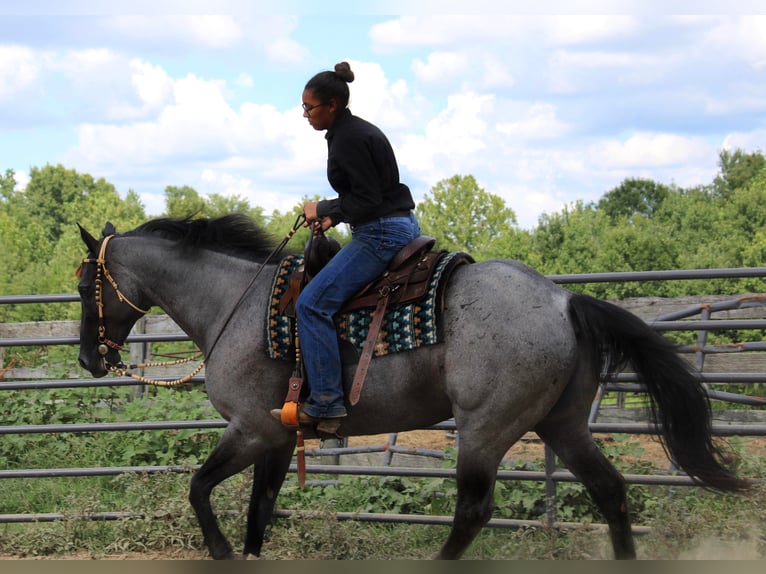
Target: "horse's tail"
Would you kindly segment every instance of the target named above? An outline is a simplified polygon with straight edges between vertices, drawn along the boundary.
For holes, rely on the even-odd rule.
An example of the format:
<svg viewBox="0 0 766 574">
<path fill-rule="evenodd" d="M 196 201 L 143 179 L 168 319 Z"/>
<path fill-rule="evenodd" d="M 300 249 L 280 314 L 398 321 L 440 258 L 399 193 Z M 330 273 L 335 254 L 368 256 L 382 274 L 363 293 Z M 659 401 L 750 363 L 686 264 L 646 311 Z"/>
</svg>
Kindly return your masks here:
<svg viewBox="0 0 766 574">
<path fill-rule="evenodd" d="M 588 296 L 576 294 L 572 296 L 569 303 L 570 315 L 575 325 L 578 340 L 591 354 L 591 364 L 600 370 L 595 376 L 612 374 L 630 364 L 648 390 L 652 414 L 660 432 L 663 446 L 675 462 L 694 480 L 706 486 L 725 491 L 745 490 L 749 485 L 748 481 L 737 477 L 728 466 L 729 462 L 712 440 L 710 403 L 705 389 L 695 376 L 690 365 L 682 359 L 671 342 L 653 330 L 640 318 L 617 306 Z"/>
</svg>

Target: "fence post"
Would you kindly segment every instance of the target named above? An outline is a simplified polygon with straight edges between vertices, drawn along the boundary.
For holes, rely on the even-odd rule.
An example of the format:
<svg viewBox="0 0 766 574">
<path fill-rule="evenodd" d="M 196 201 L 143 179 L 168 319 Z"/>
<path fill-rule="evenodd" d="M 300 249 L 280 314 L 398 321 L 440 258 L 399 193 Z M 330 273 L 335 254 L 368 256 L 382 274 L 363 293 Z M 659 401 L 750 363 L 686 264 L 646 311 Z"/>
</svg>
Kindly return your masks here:
<svg viewBox="0 0 766 574">
<path fill-rule="evenodd" d="M 131 364 L 141 364 L 147 362 L 148 348 L 148 343 L 134 343 L 129 344 L 130 357 L 129 359 Z M 134 400 L 143 397 L 145 389 L 145 385 L 141 384 L 131 387 L 130 394 L 130 400 Z M 142 316 L 135 324 L 132 330 L 133 334 L 145 334 L 146 330 L 146 317 Z M 144 369 L 139 369 L 137 374 L 144 376 Z"/>
<path fill-rule="evenodd" d="M 545 443 L 544 453 L 545 461 L 545 467 L 546 517 L 546 523 L 548 527 L 553 527 L 556 521 L 557 511 L 557 487 L 556 482 L 552 476 L 556 469 L 556 456 L 552 449 Z"/>
<path fill-rule="evenodd" d="M 347 437 L 340 437 L 338 438 L 330 438 L 320 439 L 320 449 L 327 449 L 346 448 L 348 445 L 348 441 Z M 334 454 L 332 455 L 322 455 L 320 458 L 323 464 L 340 465 L 340 454 Z"/>
</svg>

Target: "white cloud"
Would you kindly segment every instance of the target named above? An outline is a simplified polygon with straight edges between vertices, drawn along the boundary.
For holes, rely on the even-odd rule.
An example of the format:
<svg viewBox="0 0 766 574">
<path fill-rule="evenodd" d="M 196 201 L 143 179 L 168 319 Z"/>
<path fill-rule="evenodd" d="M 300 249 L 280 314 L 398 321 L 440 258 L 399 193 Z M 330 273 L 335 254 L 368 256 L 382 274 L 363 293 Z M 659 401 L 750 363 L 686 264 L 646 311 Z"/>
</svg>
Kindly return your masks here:
<svg viewBox="0 0 766 574">
<path fill-rule="evenodd" d="M 21 46 L 0 46 L 0 102 L 7 100 L 37 84 L 40 78 L 40 65 L 39 58 L 31 49 Z"/>
<path fill-rule="evenodd" d="M 470 167 L 477 162 L 476 156 L 487 149 L 486 135 L 488 131 L 487 116 L 493 108 L 494 97 L 490 95 L 481 95 L 468 92 L 449 96 L 446 108 L 429 122 L 423 135 L 410 134 L 402 138 L 402 145 L 397 154 L 400 163 L 406 166 L 409 171 L 433 183 L 444 178 L 460 173 L 470 173 Z"/>
<path fill-rule="evenodd" d="M 148 192 L 141 192 L 137 192 L 139 199 L 145 210 L 148 216 L 157 216 L 163 213 L 166 208 L 165 197 L 163 194 Z"/>
<path fill-rule="evenodd" d="M 159 67 L 138 58 L 129 59 L 119 53 L 107 48 L 74 50 L 58 54 L 51 54 L 46 58 L 47 84 L 46 88 L 55 99 L 63 104 L 63 114 L 69 113 L 66 103 L 74 110 L 71 117 L 65 117 L 68 122 L 86 116 L 92 122 L 119 122 L 145 118 L 157 112 L 171 98 L 171 82 L 166 73 Z"/>
<path fill-rule="evenodd" d="M 565 136 L 570 130 L 568 125 L 557 118 L 557 107 L 551 104 L 535 103 L 527 111 L 526 116 L 517 121 L 509 122 L 501 122 L 496 125 L 497 131 L 516 140 L 554 140 Z"/>
<path fill-rule="evenodd" d="M 766 15 L 754 15 L 749 15 L 725 18 L 718 21 L 718 25 L 710 30 L 708 37 L 714 48 L 740 58 L 757 70 L 761 70 L 766 67 Z"/>
<path fill-rule="evenodd" d="M 617 38 L 622 39 L 636 34 L 640 27 L 639 22 L 635 17 L 627 15 L 613 15 L 572 14 L 553 16 L 541 20 L 546 42 L 555 46 L 568 46 L 589 44 Z"/>
<path fill-rule="evenodd" d="M 567 202 L 554 196 L 550 190 L 543 190 L 538 187 L 520 182 L 513 182 L 512 184 L 502 183 L 485 189 L 491 193 L 503 198 L 507 206 L 511 208 L 516 215 L 519 226 L 525 229 L 532 229 L 537 223 L 540 215 L 544 213 L 552 214 L 561 211 Z"/>
<path fill-rule="evenodd" d="M 289 64 L 298 64 L 306 60 L 309 56 L 308 50 L 297 42 L 288 37 L 280 36 L 276 37 L 268 37 L 262 42 L 268 59 L 274 62 Z"/>
<path fill-rule="evenodd" d="M 523 43 L 523 39 L 534 33 L 533 29 L 537 28 L 537 19 L 502 14 L 482 15 L 467 15 L 405 16 L 374 25 L 369 32 L 375 49 L 382 51 L 388 51 L 407 46 L 426 46 L 437 50 L 446 45 L 451 48 L 458 46 L 464 47 L 479 41 L 506 44 Z"/>
<path fill-rule="evenodd" d="M 701 160 L 707 160 L 713 150 L 712 146 L 701 137 L 687 137 L 674 134 L 652 133 L 637 133 L 623 141 L 609 140 L 592 145 L 589 152 L 594 165 L 599 161 L 607 168 L 631 168 L 664 167 L 679 165 Z"/>
<path fill-rule="evenodd" d="M 254 80 L 252 75 L 245 73 L 240 73 L 236 80 L 236 84 L 243 87 L 248 88 L 252 88 L 255 84 Z"/>
<path fill-rule="evenodd" d="M 441 83 L 450 80 L 456 76 L 461 76 L 465 71 L 469 63 L 467 54 L 450 51 L 431 52 L 425 62 L 418 59 L 413 60 L 412 68 L 416 78 L 420 81 L 427 83 Z"/>
<path fill-rule="evenodd" d="M 243 32 L 235 17 L 228 15 L 213 15 L 122 15 L 114 16 L 105 20 L 105 24 L 113 33 L 125 38 L 133 38 L 134 41 L 155 43 L 159 40 L 168 43 L 174 42 L 185 44 L 198 45 L 213 49 L 226 47 L 237 43 L 243 38 Z"/>
<path fill-rule="evenodd" d="M 762 153 L 766 152 L 766 129 L 757 129 L 751 132 L 733 132 L 727 135 L 724 140 L 721 147 L 728 150 L 732 151 L 737 149 L 741 149 L 749 151 L 759 151 Z"/>
<path fill-rule="evenodd" d="M 159 109 L 170 100 L 172 93 L 172 80 L 161 67 L 152 65 L 139 59 L 133 59 L 130 63 L 130 67 L 132 71 L 131 78 L 131 82 L 134 87 L 136 92 L 142 103 L 142 112 Z"/>
<path fill-rule="evenodd" d="M 484 58 L 481 66 L 483 75 L 479 83 L 480 87 L 484 90 L 500 89 L 513 87 L 516 82 L 506 62 L 499 56 L 490 55 Z"/>
<path fill-rule="evenodd" d="M 353 113 L 377 125 L 385 132 L 402 129 L 412 126 L 413 121 L 419 112 L 411 100 L 411 96 L 406 82 L 402 80 L 390 81 L 379 64 L 371 62 L 362 62 L 346 58 L 355 74 L 355 80 L 350 85 L 351 96 L 349 106 Z"/>
<path fill-rule="evenodd" d="M 23 171 L 18 171 L 14 170 L 14 180 L 16 183 L 16 189 L 19 190 L 25 189 L 30 180 L 29 175 Z"/>
<path fill-rule="evenodd" d="M 493 13 L 483 14 L 404 16 L 375 25 L 371 28 L 370 35 L 375 47 L 383 52 L 407 46 L 425 46 L 435 48 L 473 45 L 477 42 L 492 42 L 493 44 L 522 46 L 543 42 L 549 46 L 569 46 L 586 45 L 614 39 L 621 39 L 638 34 L 641 28 L 641 19 L 627 15 L 599 15 L 577 14 L 550 16 Z"/>
<path fill-rule="evenodd" d="M 592 93 L 603 88 L 612 89 L 616 86 L 635 87 L 656 83 L 678 66 L 678 55 L 607 51 L 601 50 L 597 51 L 575 52 L 563 49 L 552 52 L 547 63 L 545 75 L 549 82 L 549 87 L 554 93 L 569 94 L 581 92 Z"/>
</svg>

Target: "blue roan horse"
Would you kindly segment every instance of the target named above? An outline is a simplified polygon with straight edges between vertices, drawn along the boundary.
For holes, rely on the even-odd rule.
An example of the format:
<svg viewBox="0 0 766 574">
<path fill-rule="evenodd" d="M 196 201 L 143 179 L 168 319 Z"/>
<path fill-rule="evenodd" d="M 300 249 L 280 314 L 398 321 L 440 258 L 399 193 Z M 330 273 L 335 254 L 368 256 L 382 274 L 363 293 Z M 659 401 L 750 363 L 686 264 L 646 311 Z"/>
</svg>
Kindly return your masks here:
<svg viewBox="0 0 766 574">
<path fill-rule="evenodd" d="M 615 557 L 622 559 L 636 558 L 623 478 L 597 447 L 588 429 L 588 414 L 602 373 L 613 373 L 630 364 L 648 388 L 663 442 L 677 464 L 700 484 L 727 492 L 745 489 L 747 484 L 732 473 L 712 440 L 709 404 L 704 390 L 670 343 L 633 315 L 609 303 L 562 289 L 529 267 L 513 260 L 494 260 L 459 266 L 448 279 L 442 319 L 444 342 L 374 358 L 371 362 L 361 400 L 349 409 L 338 432 L 341 437 L 422 429 L 454 416 L 460 439 L 457 466 L 457 501 L 452 530 L 436 557 L 446 559 L 459 558 L 491 517 L 496 473 L 504 454 L 526 431 L 534 431 L 586 487 L 608 524 Z M 265 531 L 294 453 L 296 436 L 268 413 L 283 404 L 293 363 L 269 358 L 265 325 L 277 262 L 267 262 L 275 244 L 247 218 L 232 215 L 216 219 L 176 220 L 158 218 L 119 235 L 109 223 L 99 239 L 81 230 L 90 255 L 83 266 L 79 289 L 82 302 L 80 364 L 98 378 L 108 373 L 110 366 L 121 364 L 119 350 L 137 319 L 153 305 L 161 308 L 180 325 L 206 355 L 206 388 L 211 403 L 229 423 L 218 445 L 191 480 L 189 499 L 199 520 L 209 552 L 216 560 L 236 557 L 219 527 L 209 498 L 215 485 L 254 464 L 255 468 L 243 554 L 260 556 Z M 345 370 L 345 382 L 349 386 L 357 365 L 352 359 Z"/>
</svg>

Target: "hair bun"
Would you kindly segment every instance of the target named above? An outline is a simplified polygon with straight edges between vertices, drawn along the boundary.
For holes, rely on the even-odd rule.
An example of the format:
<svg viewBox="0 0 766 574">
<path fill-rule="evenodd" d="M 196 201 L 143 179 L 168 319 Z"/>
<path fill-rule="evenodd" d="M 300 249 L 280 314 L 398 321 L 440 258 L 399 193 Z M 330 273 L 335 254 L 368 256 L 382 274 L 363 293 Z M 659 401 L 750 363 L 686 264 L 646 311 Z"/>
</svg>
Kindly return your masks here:
<svg viewBox="0 0 766 574">
<path fill-rule="evenodd" d="M 349 63 L 344 61 L 335 65 L 334 70 L 337 76 L 345 82 L 350 83 L 354 81 L 354 74 L 350 67 Z"/>
</svg>

